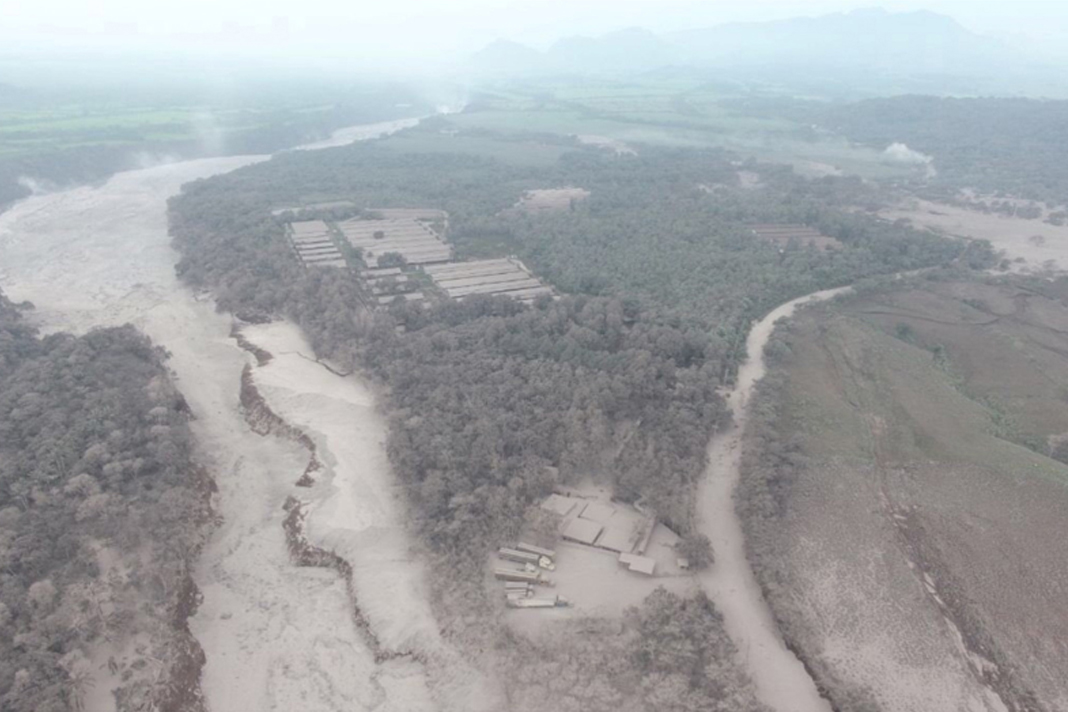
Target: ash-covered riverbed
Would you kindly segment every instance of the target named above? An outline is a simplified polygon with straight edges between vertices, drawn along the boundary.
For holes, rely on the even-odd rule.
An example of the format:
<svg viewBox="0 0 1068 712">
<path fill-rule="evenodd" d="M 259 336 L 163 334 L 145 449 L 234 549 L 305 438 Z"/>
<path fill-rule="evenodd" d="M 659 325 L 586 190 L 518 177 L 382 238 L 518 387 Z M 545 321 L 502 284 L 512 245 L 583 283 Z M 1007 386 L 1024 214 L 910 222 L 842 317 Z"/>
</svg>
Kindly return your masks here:
<svg viewBox="0 0 1068 712">
<path fill-rule="evenodd" d="M 219 488 L 217 508 L 223 521 L 202 554 L 194 575 L 204 600 L 189 626 L 207 655 L 201 683 L 211 710 L 349 710 L 498 709 L 493 682 L 466 667 L 440 638 L 420 581 L 423 574 L 417 558 L 408 554 L 399 510 L 389 489 L 383 445 L 385 431 L 364 388 L 353 377 L 341 378 L 316 365 L 282 358 L 264 373 L 268 398 L 280 397 L 279 410 L 289 413 L 290 402 L 321 397 L 324 387 L 341 394 L 365 394 L 343 413 L 353 438 L 338 429 L 336 409 L 298 409 L 302 426 L 323 442 L 324 478 L 310 489 L 295 486 L 308 464 L 309 450 L 295 440 L 253 432 L 239 401 L 243 370 L 256 362 L 231 336 L 232 318 L 217 313 L 210 298 L 192 294 L 173 274 L 177 258 L 167 233 L 166 201 L 186 182 L 233 170 L 268 157 L 256 156 L 187 161 L 118 174 L 104 184 L 28 198 L 0 216 L 0 282 L 11 298 L 36 304 L 35 321 L 45 329 L 84 332 L 94 327 L 133 323 L 172 354 L 169 365 L 193 413 L 199 460 L 209 467 Z M 308 537 L 352 557 L 356 592 L 366 594 L 371 633 L 413 654 L 384 658 L 354 619 L 353 597 L 344 577 L 334 569 L 294 565 L 283 525 L 289 497 L 314 500 L 305 515 Z M 95 712 L 114 708 L 111 679 L 101 659 L 96 680 L 85 705 Z M 412 125 L 410 120 L 349 131 L 347 135 L 361 140 Z M 377 575 L 394 590 L 379 590 L 375 596 Z M 276 329 L 292 336 L 296 330 L 279 324 Z M 374 558 L 389 553 L 388 563 Z"/>
</svg>

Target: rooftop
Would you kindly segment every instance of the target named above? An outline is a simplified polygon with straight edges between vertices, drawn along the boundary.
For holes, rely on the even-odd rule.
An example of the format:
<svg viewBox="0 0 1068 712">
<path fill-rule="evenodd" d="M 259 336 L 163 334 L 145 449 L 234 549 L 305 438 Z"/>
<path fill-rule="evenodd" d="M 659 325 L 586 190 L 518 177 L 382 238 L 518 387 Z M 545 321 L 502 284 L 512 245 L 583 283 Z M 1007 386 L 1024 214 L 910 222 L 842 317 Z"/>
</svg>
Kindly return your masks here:
<svg viewBox="0 0 1068 712">
<path fill-rule="evenodd" d="M 568 523 L 562 534 L 564 538 L 576 542 L 591 545 L 595 543 L 603 528 L 602 525 L 592 521 L 580 518 L 575 518 Z"/>
</svg>

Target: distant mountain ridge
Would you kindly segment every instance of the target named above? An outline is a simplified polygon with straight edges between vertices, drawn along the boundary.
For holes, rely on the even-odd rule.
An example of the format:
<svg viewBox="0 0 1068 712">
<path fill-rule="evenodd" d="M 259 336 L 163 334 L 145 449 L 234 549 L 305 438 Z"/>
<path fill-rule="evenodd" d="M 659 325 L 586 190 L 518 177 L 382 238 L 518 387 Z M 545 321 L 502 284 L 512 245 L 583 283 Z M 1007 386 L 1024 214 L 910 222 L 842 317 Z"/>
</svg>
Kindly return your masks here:
<svg viewBox="0 0 1068 712">
<path fill-rule="evenodd" d="M 561 39 L 544 52 L 513 42 L 499 41 L 473 56 L 471 67 L 476 73 L 533 75 L 556 73 L 582 74 L 656 70 L 671 66 L 704 69 L 739 68 L 758 72 L 827 70 L 907 75 L 985 75 L 1022 65 L 1023 55 L 1000 41 L 970 32 L 951 17 L 927 11 L 896 13 L 877 8 L 813 17 L 802 17 L 769 22 L 735 23 L 658 35 L 642 28 L 632 28 L 596 37 L 573 37 Z"/>
</svg>

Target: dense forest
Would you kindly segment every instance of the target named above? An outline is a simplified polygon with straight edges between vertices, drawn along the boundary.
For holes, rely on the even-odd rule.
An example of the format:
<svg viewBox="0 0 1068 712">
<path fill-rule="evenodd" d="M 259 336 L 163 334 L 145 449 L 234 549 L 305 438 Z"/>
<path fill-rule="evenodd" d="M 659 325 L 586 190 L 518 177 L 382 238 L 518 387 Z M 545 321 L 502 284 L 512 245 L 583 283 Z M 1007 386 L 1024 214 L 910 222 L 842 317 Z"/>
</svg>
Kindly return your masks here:
<svg viewBox="0 0 1068 712">
<path fill-rule="evenodd" d="M 214 290 L 220 307 L 241 314 L 282 314 L 300 323 L 320 353 L 369 371 L 390 387 L 391 453 L 400 474 L 412 485 L 432 541 L 479 552 L 483 538 L 560 479 L 604 472 L 621 497 L 647 500 L 685 531 L 691 521 L 690 486 L 704 465 L 704 445 L 725 412 L 713 390 L 739 363 L 749 322 L 783 300 L 864 277 L 952 261 L 961 254 L 961 244 L 843 209 L 872 198 L 871 187 L 852 179 L 802 180 L 785 167 L 747 164 L 764 182 L 758 191 L 738 186 L 739 163 L 720 151 L 681 151 L 644 147 L 637 158 L 621 158 L 593 149 L 574 149 L 549 167 L 456 153 L 410 154 L 368 143 L 311 154 L 292 154 L 188 186 L 170 205 L 172 235 L 181 255 L 177 271 L 191 285 Z M 516 254 L 571 298 L 527 308 L 497 298 L 427 307 L 399 305 L 371 317 L 354 276 L 342 270 L 302 270 L 293 259 L 272 206 L 293 204 L 306 195 L 343 197 L 365 207 L 434 207 L 450 212 L 450 239 L 462 254 Z M 827 250 L 757 241 L 745 226 L 752 221 L 809 223 L 841 241 L 842 248 Z M 556 215 L 531 215 L 511 209 L 526 190 L 567 185 L 586 187 L 592 197 Z M 449 125 L 443 118 L 425 122 L 417 133 L 436 135 Z M 968 259 L 986 267 L 992 255 L 981 247 L 968 250 Z M 540 139 L 528 135 L 496 139 L 500 146 Z"/>
<path fill-rule="evenodd" d="M 481 551 L 484 543 L 515 535 L 528 506 L 558 485 L 590 475 L 611 482 L 618 497 L 644 503 L 683 530 L 692 530 L 690 493 L 703 468 L 705 448 L 714 428 L 730 419 L 721 397 L 716 393 L 717 365 L 699 332 L 663 324 L 655 314 L 639 313 L 616 300 L 580 297 L 541 301 L 530 310 L 504 298 L 475 299 L 397 314 L 409 332 L 397 336 L 389 325 L 369 337 L 363 363 L 390 385 L 391 409 L 389 452 L 395 468 L 413 489 L 430 541 L 451 551 Z"/>
<path fill-rule="evenodd" d="M 405 154 L 371 144 L 359 144 L 326 152 L 287 155 L 227 175 L 191 184 L 172 204 L 172 224 L 182 257 L 178 271 L 189 283 L 217 290 L 222 308 L 285 312 L 293 302 L 293 285 L 308 283 L 290 256 L 281 225 L 268 211 L 308 195 L 349 199 L 362 206 L 407 206 L 443 208 L 450 213 L 449 239 L 463 256 L 515 254 L 563 292 L 640 300 L 644 305 L 666 309 L 706 331 L 727 367 L 734 367 L 748 323 L 779 303 L 820 288 L 850 283 L 862 277 L 947 262 L 960 255 L 960 244 L 845 209 L 878 201 L 877 189 L 855 178 L 803 179 L 784 166 L 740 164 L 724 151 L 644 148 L 638 157 L 620 158 L 595 149 L 571 150 L 552 166 L 533 166 L 462 153 Z M 746 226 L 755 222 L 789 222 L 814 226 L 843 243 L 843 249 L 823 251 L 756 240 Z M 533 215 L 510 209 L 528 189 L 577 185 L 593 193 L 566 212 Z M 762 188 L 748 191 L 739 186 L 738 171 L 743 168 L 760 172 Z M 416 132 L 435 134 L 449 127 L 445 118 L 426 121 Z M 513 141 L 560 143 L 562 138 L 513 136 Z M 989 260 L 989 252 L 971 249 L 968 258 L 979 265 Z M 496 134 L 500 147 L 509 144 Z"/>
<path fill-rule="evenodd" d="M 117 697 L 120 709 L 192 709 L 189 671 L 199 652 L 183 624 L 195 593 L 187 573 L 209 520 L 207 480 L 200 478 L 191 462 L 186 404 L 170 383 L 163 363 L 165 355 L 131 326 L 98 330 L 79 337 L 59 333 L 40 339 L 16 307 L 0 294 L 0 709 L 56 712 L 81 709 L 84 694 L 105 662 L 122 681 Z M 136 639 L 143 641 L 122 660 L 89 660 L 92 649 Z"/>
<path fill-rule="evenodd" d="M 545 680 L 552 680 L 553 709 L 563 712 L 739 712 L 768 712 L 752 693 L 752 687 L 737 661 L 736 650 L 724 628 L 722 617 L 704 594 L 684 598 L 660 588 L 648 596 L 641 606 L 627 610 L 623 632 L 616 621 L 592 619 L 583 622 L 583 635 L 563 635 L 556 631 L 535 642 L 516 636 L 508 642 L 515 661 L 506 671 L 516 690 L 513 699 L 515 712 L 532 712 L 545 709 Z"/>
<path fill-rule="evenodd" d="M 786 299 L 860 278 L 954 261 L 963 253 L 961 244 L 848 210 L 876 198 L 872 187 L 852 178 L 806 181 L 784 167 L 737 162 L 726 152 L 641 148 L 639 157 L 618 157 L 556 137 L 478 134 L 504 151 L 500 158 L 458 153 L 410 153 L 372 144 L 276 157 L 269 162 L 187 185 L 169 206 L 180 277 L 194 287 L 213 290 L 219 307 L 247 318 L 283 316 L 300 323 L 319 354 L 370 374 L 384 386 L 391 462 L 405 485 L 424 541 L 440 556 L 439 592 L 455 610 L 483 607 L 482 573 L 488 548 L 517 532 L 530 505 L 559 485 L 589 477 L 611 484 L 617 497 L 647 505 L 685 534 L 694 532 L 693 490 L 706 463 L 708 439 L 730 419 L 717 387 L 734 376 L 750 321 Z M 306 197 L 349 200 L 359 207 L 430 207 L 449 211 L 449 238 L 461 256 L 517 255 L 565 295 L 526 306 L 505 298 L 483 297 L 427 305 L 398 303 L 372 312 L 354 274 L 338 269 L 305 270 L 296 264 L 272 207 L 304 203 Z M 633 612 L 628 627 L 589 635 L 588 642 L 612 651 L 613 665 L 590 686 L 621 690 L 619 676 L 645 675 L 641 706 L 659 709 L 750 709 L 754 705 L 748 683 L 724 667 L 732 655 L 711 603 L 662 595 Z M 759 241 L 746 226 L 753 222 L 792 222 L 816 226 L 842 244 L 831 251 Z M 513 208 L 527 190 L 565 186 L 585 187 L 592 196 L 557 214 L 528 214 Z M 512 141 L 517 152 L 541 143 L 570 149 L 552 165 L 517 162 L 508 153 Z M 692 670 L 657 668 L 655 645 L 668 645 L 693 664 Z M 702 644 L 672 629 L 673 618 L 690 619 L 695 630 L 715 629 Z M 415 133 L 433 136 L 450 129 L 446 120 L 426 121 Z M 991 264 L 990 250 L 980 245 L 966 252 L 977 267 Z M 759 172 L 761 188 L 742 186 L 738 170 Z M 571 702 L 593 709 L 579 694 Z"/>
<path fill-rule="evenodd" d="M 969 187 L 985 194 L 995 194 L 1043 201 L 1053 208 L 1068 204 L 1068 102 L 1015 98 L 955 98 L 916 95 L 874 99 L 848 104 L 830 104 L 787 99 L 775 99 L 740 102 L 734 106 L 744 112 L 767 116 L 779 116 L 824 129 L 880 150 L 899 142 L 932 157 L 937 174 L 926 188 L 941 188 L 950 192 Z"/>
</svg>

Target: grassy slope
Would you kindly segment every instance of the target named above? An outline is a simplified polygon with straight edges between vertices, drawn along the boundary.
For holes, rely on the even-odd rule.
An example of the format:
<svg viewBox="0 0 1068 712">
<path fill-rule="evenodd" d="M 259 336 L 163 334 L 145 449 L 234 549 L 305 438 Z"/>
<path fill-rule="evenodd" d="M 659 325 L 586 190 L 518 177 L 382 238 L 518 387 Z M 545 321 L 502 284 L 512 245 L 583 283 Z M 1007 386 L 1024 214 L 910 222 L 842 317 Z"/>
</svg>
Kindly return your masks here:
<svg viewBox="0 0 1068 712">
<path fill-rule="evenodd" d="M 1068 696 L 1068 620 L 1063 603 L 1068 569 L 1055 534 L 1068 527 L 1068 467 L 1017 443 L 1039 443 L 1068 429 L 1062 384 L 1068 376 L 1068 335 L 1057 330 L 1068 317 L 1057 293 L 1052 300 L 1014 287 L 951 283 L 924 285 L 914 290 L 852 299 L 844 305 L 804 315 L 792 329 L 776 428 L 799 449 L 797 476 L 781 501 L 783 516 L 776 527 L 755 527 L 752 544 L 778 616 L 786 618 L 788 634 L 816 665 L 825 681 L 841 689 L 869 688 L 885 710 L 954 709 L 964 701 L 983 699 L 975 675 L 978 656 L 968 663 L 945 616 L 963 633 L 968 649 L 999 666 L 986 668 L 987 679 L 1016 708 L 1064 709 Z M 920 576 L 924 573 L 946 607 L 939 606 Z M 748 489 L 756 482 L 751 456 Z"/>
</svg>

